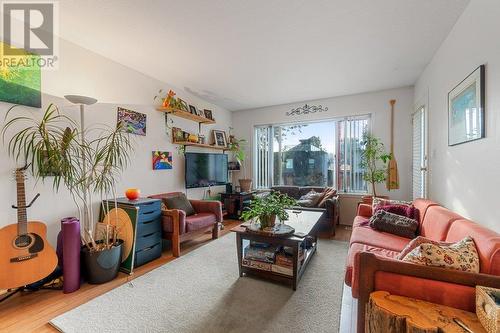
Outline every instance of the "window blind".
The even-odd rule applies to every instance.
[[[412,167],[412,191],[413,199],[425,197],[425,164],[424,136],[424,132],[425,128],[424,123],[424,109],[422,108],[413,114],[412,119]]]

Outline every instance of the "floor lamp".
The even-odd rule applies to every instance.
[[[80,115],[81,141],[84,145],[84,134],[85,126],[84,124],[85,120],[84,111],[85,105],[92,105],[96,103],[97,99],[91,97],[76,95],[64,95],[65,99],[72,103],[80,106]],[[84,229],[87,227],[87,230],[92,230],[91,226],[93,222],[93,218],[91,209],[89,214],[89,207],[87,207],[87,193],[88,192],[84,191],[84,213],[83,211]],[[85,177],[86,171],[86,164],[83,160],[82,171]],[[88,222],[90,225],[85,226]],[[92,200],[91,199],[90,195],[88,199]]]

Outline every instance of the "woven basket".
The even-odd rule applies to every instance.
[[[476,313],[481,323],[484,327],[488,333],[500,333],[500,306],[495,303],[495,300],[487,293],[494,293],[496,297],[500,298],[500,289],[498,289],[480,286],[476,286]]]

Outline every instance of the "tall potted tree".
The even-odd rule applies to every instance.
[[[380,140],[380,139],[370,134],[366,133],[361,143],[362,151],[361,166],[364,170],[363,179],[371,184],[372,191],[372,196],[362,199],[365,201],[371,201],[372,197],[377,197],[376,184],[383,183],[386,179],[387,164],[391,159],[391,155],[386,152],[384,144]]]
[[[252,179],[246,178],[246,169],[245,164],[246,154],[247,140],[243,139],[237,139],[232,133],[229,138],[229,142],[228,146],[233,155],[233,158],[237,161],[240,166],[243,173],[243,178],[239,178],[239,182],[242,192],[249,192],[252,188]]]
[[[118,124],[115,129],[102,124],[84,128],[79,126],[74,120],[60,112],[56,105],[50,103],[41,119],[35,119],[25,116],[9,117],[16,106],[10,108],[6,116],[6,122],[2,130],[2,134],[4,142],[8,141],[8,152],[17,162],[28,163],[35,179],[45,180],[50,178],[54,188],[57,192],[62,184],[68,189],[75,204],[82,227],[81,241],[84,256],[88,256],[88,260],[84,258],[84,262],[88,265],[86,271],[92,276],[99,267],[94,265],[101,255],[105,255],[107,260],[111,258],[119,261],[113,265],[108,261],[107,266],[118,269],[122,242],[118,238],[117,230],[113,228],[104,234],[101,239],[96,239],[95,227],[97,223],[94,212],[94,197],[102,199],[111,196],[116,198],[115,191],[116,180],[119,175],[129,163],[132,146],[129,136],[123,129],[122,124]],[[95,276],[94,281],[101,283],[114,278],[115,274],[111,274],[103,280],[102,276]],[[14,128],[23,128],[13,134]]]

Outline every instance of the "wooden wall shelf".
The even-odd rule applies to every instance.
[[[189,142],[185,141],[187,142],[173,142],[174,144],[186,146],[190,146],[204,148],[219,150],[225,151],[230,149],[227,147],[221,147],[213,145],[204,144]]]
[[[157,109],[158,111],[174,115],[175,116],[186,119],[196,122],[200,124],[216,124],[215,120],[210,119],[201,116],[195,115],[189,112],[177,109],[168,108],[162,107],[158,107]]]

